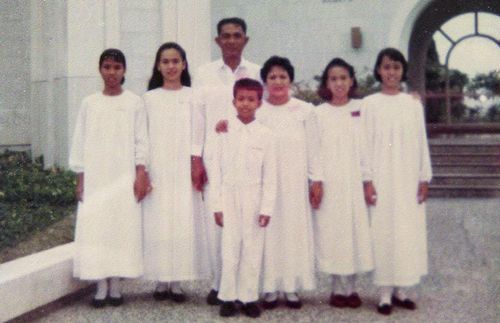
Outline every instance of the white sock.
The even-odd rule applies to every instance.
[[[277,300],[278,298],[278,293],[276,290],[275,292],[267,293],[266,293],[264,298],[266,302],[272,302]]]
[[[169,288],[169,283],[167,282],[158,282],[156,286],[156,287],[155,291],[160,292],[164,292],[168,290]]]
[[[121,289],[120,278],[116,277],[112,277],[114,278],[110,278],[110,291],[109,293],[110,297],[115,298],[120,298],[121,296]]]
[[[183,294],[183,292],[180,286],[180,282],[178,281],[173,281],[171,282],[170,283],[170,291],[174,294]]]
[[[394,294],[397,298],[401,300],[404,300],[411,297],[408,295],[410,294],[408,288],[407,288],[398,287],[394,289]]]
[[[106,279],[102,279],[97,282],[97,290],[95,295],[94,298],[98,300],[103,300],[106,298],[108,289],[108,284]]]
[[[356,276],[354,273],[353,275],[343,276],[345,292],[345,295],[348,296],[354,293],[355,292],[355,288]]]
[[[380,298],[379,305],[384,304],[391,304],[391,296],[393,291],[393,287],[389,286],[383,286],[379,288],[379,292]]]
[[[332,275],[332,294],[338,295],[336,294],[342,294],[342,283],[339,275]]]
[[[285,295],[287,300],[292,302],[296,302],[300,301],[300,300],[296,292],[292,292],[290,293],[289,292],[285,293]]]

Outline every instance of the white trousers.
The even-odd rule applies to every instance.
[[[237,186],[223,187],[223,203],[224,225],[222,232],[222,274],[218,298],[224,301],[233,301],[238,300],[245,303],[257,301],[258,297],[259,278],[262,263],[265,228],[261,228],[258,223],[261,192],[259,184],[250,186]]]

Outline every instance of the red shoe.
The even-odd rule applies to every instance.
[[[353,308],[357,308],[361,306],[362,302],[358,294],[357,293],[353,293],[346,298],[346,303],[348,307]]]
[[[337,294],[332,293],[330,296],[330,300],[329,303],[332,307],[343,308],[347,306],[347,297],[343,295]]]

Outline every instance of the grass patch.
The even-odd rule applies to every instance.
[[[42,156],[33,161],[27,152],[16,152],[6,151],[0,155],[0,228],[0,251],[6,248],[11,248],[36,233],[41,231],[71,214],[73,214],[76,206],[74,195],[76,181],[74,173],[58,167],[44,169]]]

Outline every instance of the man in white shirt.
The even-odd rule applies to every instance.
[[[221,120],[226,120],[235,115],[235,111],[232,107],[232,89],[235,81],[242,78],[251,78],[259,81],[260,66],[245,60],[242,56],[243,50],[248,42],[249,38],[246,34],[246,24],[244,19],[234,17],[222,19],[217,25],[217,35],[215,41],[221,49],[222,58],[202,66],[196,71],[193,85],[197,94],[197,102],[193,116],[194,138],[203,138],[198,147],[198,151],[192,150],[192,174],[193,184],[198,190],[202,190],[206,181],[205,164],[208,171],[211,167],[216,140],[215,125]],[[207,243],[213,279],[212,289],[207,297],[207,303],[211,305],[217,305],[221,302],[217,297],[220,283],[221,267],[220,234],[220,229],[214,224],[211,211],[213,207],[209,205],[211,190],[208,184],[205,190],[205,215],[207,239]],[[210,182],[210,172],[207,178]]]

